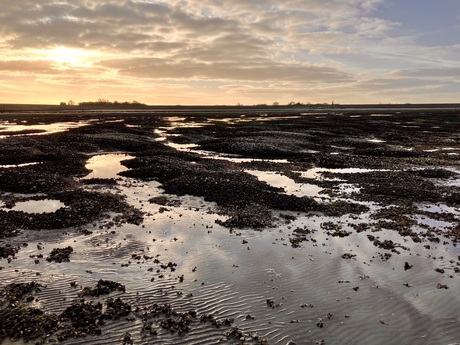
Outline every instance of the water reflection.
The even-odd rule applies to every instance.
[[[257,177],[261,181],[263,181],[274,187],[281,188],[288,194],[296,195],[300,197],[305,196],[314,197],[318,197],[323,190],[323,188],[313,184],[296,183],[295,181],[288,177],[280,174],[276,172],[272,172],[252,170],[246,170],[246,172]]]
[[[244,158],[239,155],[235,154],[220,153],[212,151],[200,150],[199,145],[193,144],[181,144],[172,142],[168,139],[171,137],[176,137],[181,135],[177,134],[168,134],[165,129],[157,129],[153,132],[159,136],[154,141],[161,142],[165,145],[180,151],[198,154],[204,158],[211,159],[224,160],[236,163],[263,162],[269,161],[275,163],[280,163],[285,164],[290,162],[286,159],[272,159],[250,158]]]
[[[168,299],[178,307],[197,309],[199,313],[213,313],[219,318],[231,317],[248,332],[258,332],[272,343],[286,343],[288,339],[305,343],[306,333],[309,339],[326,339],[327,344],[341,339],[341,343],[386,344],[393,335],[398,343],[444,343],[459,335],[458,320],[460,316],[458,295],[459,279],[447,278],[449,290],[437,291],[434,283],[443,279],[433,268],[457,258],[458,250],[447,251],[440,245],[426,249],[393,231],[378,231],[371,235],[403,244],[412,250],[393,255],[390,262],[378,259],[380,252],[369,239],[370,231],[359,233],[351,230],[350,224],[371,223],[368,213],[356,218],[344,216],[339,218],[316,215],[299,215],[290,223],[260,232],[248,229],[229,232],[214,222],[221,217],[209,211],[215,209],[215,205],[193,197],[166,196],[181,201],[177,206],[162,206],[148,201],[162,193],[158,182],[143,183],[131,180],[124,186],[123,179],[118,188],[129,203],[146,213],[142,226],[126,224],[116,228],[106,228],[99,223],[89,224],[85,227],[93,234],[57,239],[53,231],[46,242],[41,231],[40,240],[44,242],[44,251],[40,252],[36,242],[29,241],[30,245],[19,252],[14,264],[3,270],[3,277],[16,277],[15,269],[22,271],[30,270],[30,255],[49,252],[53,247],[71,245],[76,248],[71,264],[51,265],[42,263],[33,267],[41,275],[33,278],[41,282],[63,273],[70,277],[77,276],[81,286],[93,286],[98,279],[115,279],[126,286],[127,292],[122,298],[130,301]],[[302,196],[317,196],[323,189],[313,184],[302,184],[273,171],[247,170],[251,174],[273,186],[283,188],[286,193]],[[93,171],[84,178],[113,178],[126,169],[120,162],[131,157],[127,154],[100,154],[89,159],[86,167]],[[113,344],[120,341],[127,330],[141,343],[153,342],[174,343],[164,338],[140,340],[140,331],[132,323],[105,333],[103,342]],[[15,209],[22,208],[26,212],[53,212],[59,208],[59,200],[41,200],[17,203]],[[372,169],[334,169],[314,168],[301,173],[304,178],[323,179],[323,173],[363,173],[377,171]],[[178,264],[176,271],[155,273],[159,267],[150,260],[136,262],[131,258],[134,252],[157,258],[163,263],[173,262]],[[62,287],[53,282],[48,289],[55,288],[65,305],[75,298],[76,293],[64,277]],[[193,331],[177,343],[215,344],[219,341]],[[331,237],[321,226],[328,221],[353,233],[345,238]],[[288,240],[296,228],[311,231],[299,248],[292,248]],[[224,156],[183,146],[175,148],[199,153],[210,158],[249,161],[254,160]],[[422,205],[421,210],[453,213],[459,210],[443,206]],[[359,192],[359,188],[349,184],[341,184],[341,191],[346,193]],[[40,296],[46,308],[61,304],[52,299]],[[446,222],[430,222],[419,217],[419,223],[446,227]],[[167,286],[171,297],[154,295],[157,290]],[[315,326],[318,317],[324,318],[326,331]],[[403,269],[405,260],[414,265],[410,275]],[[342,253],[355,253],[356,259],[343,260]],[[281,306],[271,309],[267,305],[268,298]],[[451,324],[449,335],[438,322]],[[409,282],[414,286],[410,289],[402,284]],[[308,304],[314,305],[314,309],[301,307]],[[182,275],[184,280],[180,285],[177,278]],[[255,316],[254,320],[245,318],[250,314]],[[48,207],[37,211],[40,205]],[[82,344],[92,340],[81,339]],[[90,269],[91,275],[82,274]],[[382,337],[382,332],[392,333]]]
[[[28,125],[5,122],[1,123],[2,127],[0,129],[0,139],[2,139],[12,135],[43,135],[62,132],[69,130],[69,129],[82,127],[90,124],[91,121],[80,121],[78,122],[61,122],[49,124],[40,124]],[[27,131],[32,131],[40,131],[40,133],[29,133],[31,134],[22,133],[20,132]],[[5,136],[4,133],[9,133]]]
[[[85,179],[96,178],[117,178],[118,173],[128,170],[120,162],[124,160],[130,159],[135,157],[125,154],[103,154],[101,155],[97,155],[90,158],[87,163],[86,168],[92,172],[83,178]]]
[[[385,141],[380,139],[372,138],[371,139],[367,139],[368,142],[375,143],[385,143]]]
[[[300,173],[302,178],[320,179],[324,179],[323,175],[321,174],[327,172],[331,173],[342,174],[365,173],[373,172],[378,171],[388,171],[390,170],[382,169],[375,169],[353,168],[338,168],[334,169],[322,168],[313,168],[306,171]]]
[[[432,281],[440,275],[433,269],[456,257],[456,252],[445,252],[441,246],[428,250],[433,256],[445,258],[436,261],[424,255],[409,255],[422,252],[419,244],[404,241],[396,231],[381,231],[372,235],[407,245],[411,250],[392,257],[390,262],[378,259],[375,245],[366,237],[370,232],[356,233],[344,238],[331,237],[320,225],[331,220],[351,232],[350,223],[368,221],[369,214],[363,214],[359,220],[346,216],[339,219],[319,215],[299,216],[289,224],[281,224],[276,228],[258,232],[250,229],[229,231],[215,223],[219,216],[208,211],[216,206],[197,197],[164,195],[168,198],[181,201],[175,206],[164,206],[150,203],[149,199],[162,193],[157,182],[142,183],[130,180],[126,185],[120,183],[119,187],[127,202],[147,213],[141,226],[129,224],[107,230],[98,223],[86,225],[93,234],[57,239],[54,232],[42,231],[36,242],[29,240],[29,246],[19,252],[13,266],[5,268],[2,274],[6,277],[16,277],[15,269],[22,271],[30,270],[30,255],[49,252],[58,242],[60,247],[71,245],[75,249],[71,264],[49,265],[43,262],[33,267],[41,275],[33,278],[42,283],[52,274],[63,281],[49,283],[40,298],[45,308],[57,308],[49,289],[57,290],[65,305],[70,305],[76,294],[69,284],[70,279],[78,281],[81,286],[93,286],[98,279],[115,280],[127,287],[122,299],[138,304],[155,302],[170,303],[176,308],[195,309],[199,314],[211,313],[218,318],[231,318],[247,332],[257,332],[274,344],[284,344],[287,338],[299,343],[304,339],[306,330],[312,339],[326,339],[327,343],[334,343],[334,339],[343,339],[342,343],[387,344],[388,337],[374,338],[375,329],[388,329],[396,323],[399,332],[409,339],[406,343],[420,343],[414,328],[427,330],[427,338],[439,343],[436,333],[442,328],[432,324],[447,316],[458,319],[460,310],[457,295],[460,280],[448,278],[449,290],[437,291]],[[133,324],[105,333],[107,343],[116,344],[127,330],[142,344],[153,343],[174,343],[164,331],[157,339],[140,339],[140,332]],[[289,191],[299,186],[275,172],[249,172]],[[215,344],[222,335],[214,339],[196,329],[176,344],[196,343]],[[160,267],[151,260],[132,260],[133,252],[154,257],[164,264],[170,262],[177,263],[176,271],[166,270],[156,273]],[[293,248],[288,241],[295,228],[312,230],[299,248]],[[324,319],[328,333],[314,325],[318,316]],[[409,275],[403,268],[405,260],[414,265]],[[346,260],[341,257],[344,252],[354,254],[357,258]],[[268,308],[267,299],[273,300],[280,307]],[[43,242],[44,250],[37,249],[38,240]],[[73,343],[88,343],[88,339],[79,339]],[[402,284],[407,282],[414,286],[410,289]],[[52,234],[44,242],[44,233]],[[325,317],[328,313],[334,314],[330,320]],[[254,319],[246,319],[247,314],[254,315]],[[450,339],[460,333],[457,328]],[[360,341],[355,341],[357,333],[361,335]],[[420,317],[419,309],[428,317]],[[179,283],[178,278],[183,275],[183,282]],[[81,274],[90,269],[92,274]],[[352,290],[357,285],[360,291]],[[300,307],[311,304],[315,307]]]
[[[20,211],[28,213],[55,213],[58,209],[66,207],[65,204],[58,200],[46,199],[44,200],[30,200],[16,203],[12,210],[15,211]]]
[[[420,210],[433,213],[438,213],[449,214],[460,215],[460,208],[456,207],[449,206],[444,204],[420,204],[419,207]]]
[[[11,165],[0,165],[0,169],[3,168],[3,169],[16,168],[28,166],[31,166],[41,164],[41,162],[34,162],[30,163],[17,164]]]
[[[442,148],[427,149],[422,151],[424,152],[428,152],[430,153],[442,151],[455,151],[460,150],[459,148],[453,147],[444,147]],[[451,152],[447,154],[452,154]]]

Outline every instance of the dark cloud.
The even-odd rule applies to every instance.
[[[17,60],[1,61],[0,59],[0,72],[13,72],[41,74],[46,74],[57,73],[58,71],[53,65],[53,63],[49,61],[31,60],[30,61],[24,60]]]
[[[155,58],[141,58],[137,59],[115,59],[103,61],[99,64],[103,67],[115,69],[121,74],[129,75],[138,77],[168,79],[204,79],[258,81],[267,81],[271,80],[282,81],[316,82],[327,83],[335,83],[348,82],[352,80],[351,76],[339,70],[329,67],[322,67],[289,63],[278,63],[265,61],[264,63],[250,62],[244,65],[238,63],[228,62],[218,62],[210,63],[196,62],[192,60],[171,61]]]

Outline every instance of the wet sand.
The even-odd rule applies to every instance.
[[[96,344],[295,344],[453,344],[460,340],[460,248],[460,119],[458,110],[426,109],[355,109],[314,112],[219,111],[117,112],[96,112],[0,113],[0,326],[1,344],[18,344],[29,339],[33,343]]]

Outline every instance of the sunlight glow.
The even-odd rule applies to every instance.
[[[91,66],[91,59],[98,54],[90,51],[86,51],[79,49],[69,48],[62,46],[53,49],[45,50],[41,50],[37,53],[42,59],[47,60],[51,60],[59,65],[64,68],[69,67],[86,67]]]

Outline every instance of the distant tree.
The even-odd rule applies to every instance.
[[[73,100],[69,100],[67,103],[67,105],[72,106],[74,106],[76,104]]]
[[[119,107],[134,107],[138,108],[141,107],[146,107],[147,105],[143,103],[141,103],[137,101],[130,102],[124,101],[126,102],[120,102],[116,100],[113,102],[109,102],[111,101],[101,98],[100,97],[97,101],[81,102],[77,105],[84,107],[93,107],[91,106],[98,107],[110,107],[114,108]]]
[[[63,107],[61,106],[66,106],[67,105],[66,102],[60,102],[60,106]]]
[[[279,102],[273,102],[273,106],[279,106]]]

